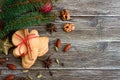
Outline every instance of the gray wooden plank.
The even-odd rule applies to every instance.
[[[65,62],[66,66],[64,67],[62,67],[58,65],[54,62],[52,68],[58,69],[61,68],[78,68],[82,69],[86,68],[91,69],[99,69],[103,68],[104,69],[108,68],[113,69],[120,68],[119,62],[120,58],[119,57],[120,53],[119,48],[120,48],[119,44],[120,44],[119,38],[120,34],[119,23],[119,17],[85,17],[79,18],[74,17],[73,21],[68,21],[70,22],[74,22],[76,26],[76,30],[70,33],[68,33],[64,32],[62,28],[63,22],[57,22],[56,20],[55,24],[56,24],[58,28],[58,32],[54,33],[51,35],[45,30],[45,26],[34,27],[36,28],[34,29],[38,29],[41,36],[49,36],[50,38],[50,50],[48,53],[48,55],[53,54],[52,57],[60,59],[60,60]],[[10,60],[6,63],[13,63],[17,65],[19,67],[16,69],[23,69],[21,66],[21,60],[19,59],[15,59],[12,54],[8,55],[8,56]],[[62,42],[62,46],[59,51],[60,52],[55,52],[54,48],[54,44],[57,38],[60,38]],[[62,50],[66,43],[71,43],[72,45],[72,49],[67,53],[63,53]],[[36,64],[30,69],[39,69],[43,68],[39,59],[38,61],[37,59]],[[0,69],[7,69],[4,64],[4,66],[1,66]],[[2,58],[5,55],[1,55]],[[96,23],[93,22],[96,21]],[[43,58],[38,58],[41,59]],[[5,57],[7,57],[6,55]]]
[[[72,43],[72,48],[66,53],[65,53],[62,51],[64,46],[67,42],[63,40],[62,41],[62,46],[58,52],[57,53],[54,49],[54,45],[53,43],[55,42],[50,42],[51,46],[50,44],[50,49],[47,55],[43,57],[38,58],[37,60],[31,69],[44,69],[42,61],[49,55],[51,55],[52,60],[53,62],[51,68],[52,69],[120,69],[120,42],[81,42],[77,43],[77,41],[70,41],[71,45]],[[12,54],[9,54],[8,57],[9,57],[9,61],[2,66],[0,66],[0,69],[4,69],[8,70],[8,68],[6,66],[7,63],[12,63],[16,65],[17,67],[17,69],[23,69],[21,65],[21,59],[18,59],[14,58]],[[56,58],[60,60],[60,62],[64,63],[64,66],[58,65],[55,61]],[[3,57],[2,54],[1,57]],[[7,57],[6,55],[5,57]]]
[[[39,32],[41,36],[49,36],[50,38],[50,50],[48,53],[48,55],[53,54],[52,56],[53,58],[57,58],[64,62],[65,62],[66,66],[64,67],[58,65],[54,62],[52,67],[50,67],[55,69],[64,68],[78,68],[82,69],[86,68],[91,69],[104,69],[108,68],[113,69],[119,69],[120,67],[119,63],[120,57],[119,59],[120,53],[119,54],[120,43],[119,39],[120,35],[120,29],[119,24],[120,26],[119,20],[120,22],[119,17],[80,17],[73,17],[74,19],[70,21],[66,21],[69,22],[71,22],[75,24],[76,26],[76,30],[70,33],[67,33],[63,31],[62,26],[65,22],[61,21],[58,18],[55,23],[58,28],[58,32],[54,33],[51,35],[47,32],[46,32],[44,24],[43,26],[39,26],[31,29],[38,29]],[[12,63],[16,64],[18,68],[16,69],[23,69],[21,66],[21,60],[19,59],[15,59],[12,54],[9,54],[8,57],[9,57],[9,61],[6,63]],[[55,52],[54,48],[54,44],[57,38],[60,38],[62,42],[62,46],[59,51],[60,52]],[[43,68],[40,60],[43,58],[39,58],[31,69],[39,69]],[[65,45],[65,44],[70,43],[72,44],[72,48],[68,53],[64,53],[62,50]],[[4,64],[4,65],[0,67],[0,69],[7,69],[6,66],[6,64]],[[0,55],[0,57],[6,57],[8,56],[2,55]]]
[[[58,10],[65,9],[69,9],[71,13],[72,16],[120,16],[120,11],[119,13],[120,9],[120,1],[118,0],[104,0],[106,1],[102,0],[68,0],[70,1],[66,0],[60,0],[56,5],[55,3],[56,8],[55,6],[55,10],[60,11]]]
[[[120,24],[120,19],[119,19],[120,17],[95,17],[89,16],[91,17],[72,17],[72,20],[68,21],[62,21],[59,19],[56,20],[55,23],[58,29],[58,32],[54,33],[51,36],[47,31],[46,33],[45,26],[40,26],[36,28],[38,29],[40,34],[44,36],[49,36],[53,41],[56,38],[66,39],[64,40],[69,39],[83,41],[109,41],[109,42],[112,41],[120,41],[120,26],[119,28]],[[73,32],[69,33],[64,32],[63,27],[63,25],[66,23],[74,23],[76,28]],[[33,27],[32,29],[34,29]]]
[[[69,9],[71,13],[72,16],[118,16],[120,15],[119,10],[120,12],[120,4],[119,6],[120,2],[119,0],[68,0],[70,1],[66,0],[59,0],[61,1],[57,4],[55,5],[57,6],[56,9],[58,10],[65,9]]]
[[[120,80],[120,51],[120,11],[120,1],[118,0],[61,0],[60,2],[56,4],[55,12],[56,11],[57,11],[58,15],[60,10],[65,9],[69,9],[70,11],[71,16],[71,20],[67,21],[63,21],[58,18],[55,22],[56,25],[58,29],[58,32],[54,33],[51,35],[45,30],[45,26],[43,25],[36,27],[30,29],[38,29],[39,32],[41,36],[46,36],[50,37],[50,49],[47,55],[44,56],[37,59],[37,60],[33,66],[28,73],[23,73],[22,71],[23,69],[21,65],[21,59],[18,59],[14,58],[11,51],[10,52],[8,56],[1,54],[0,57],[7,57],[10,59],[6,63],[0,66],[0,70],[2,70],[2,75],[0,75],[0,80],[3,80],[4,77],[10,74],[14,74],[16,75],[16,79],[14,80],[18,80],[18,77],[23,76],[31,75],[34,79],[35,80],[40,80],[36,78],[37,73],[41,72],[40,73],[44,76],[41,80],[51,80],[53,79],[49,74],[48,70],[46,70],[43,66],[42,60],[44,60],[48,55],[52,55],[51,57],[53,61],[53,63],[51,67],[50,68],[53,74],[54,79],[55,80]],[[63,24],[68,22],[75,24],[76,28],[73,32],[69,33],[64,32],[63,29]],[[62,46],[57,53],[54,49],[54,44],[57,38],[60,38],[62,42]],[[68,43],[72,43],[72,47],[69,52],[65,53],[62,51],[64,46]],[[13,71],[9,70],[6,66],[7,63],[12,63],[16,65],[17,66],[17,70]],[[64,66],[59,65],[55,62],[55,58],[59,59],[60,61],[64,63]],[[114,17],[109,17],[112,16]]]
[[[119,80],[120,78],[120,71],[118,70],[51,70],[51,71],[53,74],[52,78],[49,74],[48,70],[29,70],[29,72],[25,73],[22,72],[22,70],[13,71],[3,70],[1,71],[3,72],[0,78],[0,80],[3,80],[6,76],[10,74],[14,74],[15,76],[15,80],[19,80],[20,77],[25,77],[29,80],[27,77],[28,75],[32,76],[33,80]],[[40,79],[37,79],[37,75],[39,73],[42,75],[44,76]]]

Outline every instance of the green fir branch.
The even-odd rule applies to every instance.
[[[17,29],[22,29],[35,26],[46,23],[52,21],[54,21],[56,19],[56,15],[52,13],[46,14],[40,13],[39,10],[40,7],[44,5],[42,4],[45,3],[40,1],[46,1],[44,0],[34,0],[31,2],[28,0],[4,0],[4,4],[3,2],[2,7],[3,12],[1,13],[0,14],[0,21],[1,19],[4,23],[5,21],[5,26],[3,30],[0,31],[0,39],[2,39],[8,34],[12,31],[19,30]]]
[[[26,0],[24,2],[22,0],[18,0],[17,3],[14,2],[13,4],[10,5],[10,4],[5,6],[5,5],[2,7],[5,12],[4,14],[5,17],[4,17],[4,20],[6,22],[10,21],[11,20],[15,19],[17,17],[17,18],[23,14],[24,14],[29,12],[33,12],[36,11],[36,9],[38,9],[40,7],[41,2],[38,3],[38,2],[36,2],[34,1],[34,3],[32,3],[27,0]],[[21,4],[20,6],[19,4]],[[19,1],[19,3],[18,2]],[[35,6],[35,5],[37,5]],[[8,16],[8,15],[10,15]],[[21,2],[20,1],[21,1]],[[16,5],[15,4],[16,4]]]
[[[56,17],[55,18],[55,14],[51,13],[52,14],[44,14],[44,15],[37,12],[33,12],[35,13],[31,13],[24,15],[17,19],[9,22],[8,24],[7,22],[5,28],[1,31],[0,32],[0,39],[5,38],[3,37],[7,35],[6,34],[10,33],[12,31],[19,30],[17,29],[22,29],[30,27],[35,26],[46,23],[52,21],[54,21]]]

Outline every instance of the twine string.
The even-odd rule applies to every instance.
[[[32,39],[38,37],[34,34],[30,34],[28,35],[24,38],[21,38],[23,37],[18,34],[16,32],[15,35],[22,41],[16,46],[19,46],[19,50],[18,48],[20,56],[25,56],[26,54],[27,56],[29,49],[31,54],[32,50],[29,43],[28,43],[30,39]],[[26,53],[21,53],[21,48],[24,44],[25,45],[27,49]]]

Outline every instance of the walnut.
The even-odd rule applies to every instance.
[[[69,32],[70,32],[75,29],[75,27],[73,23],[68,23],[64,24],[64,31]]]
[[[61,19],[65,21],[66,20],[70,20],[70,15],[69,10],[65,9],[60,12]]]

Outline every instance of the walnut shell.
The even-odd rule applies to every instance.
[[[75,28],[74,24],[72,23],[68,23],[64,24],[64,31],[69,32],[73,31]]]
[[[65,21],[66,20],[70,20],[70,15],[69,10],[65,9],[60,12],[61,19]]]

